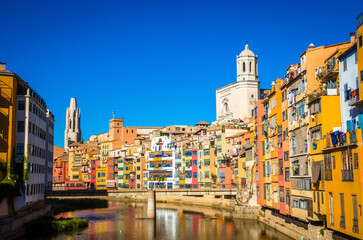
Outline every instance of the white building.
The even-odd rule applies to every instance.
[[[25,188],[21,196],[16,197],[15,206],[16,210],[27,204],[39,201],[44,199],[44,193],[47,188],[51,188],[52,184],[53,162],[54,121],[54,117],[47,107],[45,102],[38,93],[37,93],[24,82],[19,80],[17,89],[16,128],[15,144],[16,148],[15,159],[16,165],[20,164],[24,167],[25,181]]]
[[[160,136],[152,138],[151,147],[151,151],[152,151],[149,155],[148,163],[149,163],[148,169],[149,173],[148,178],[149,178],[148,183],[148,189],[156,189],[154,188],[163,189],[176,189],[175,166],[175,149],[170,149],[171,137],[165,136]]]
[[[77,103],[76,98],[71,98],[70,105],[70,106],[66,111],[66,125],[64,141],[64,149],[67,150],[69,145],[75,142],[77,142],[77,143],[81,141],[81,134],[80,119],[81,117],[80,110],[77,106]]]
[[[357,123],[359,123],[361,129],[363,126],[363,108],[355,106],[355,102],[359,101],[358,68],[357,55],[356,43],[354,45],[338,57],[339,61],[340,94],[341,114],[341,124],[343,132],[352,131],[358,128]]]
[[[249,48],[247,43],[244,50],[236,57],[237,73],[237,81],[216,90],[216,108],[217,120],[222,121],[228,119],[241,119],[250,118],[252,114],[252,110],[259,97],[259,88],[258,65],[258,58]]]

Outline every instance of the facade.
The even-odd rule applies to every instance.
[[[68,146],[73,143],[79,143],[81,140],[81,130],[80,121],[81,115],[79,107],[78,109],[76,98],[72,97],[70,102],[70,106],[66,111],[66,126],[64,140],[64,148],[67,152]]]
[[[169,148],[171,140],[170,137],[164,136],[154,137],[151,143],[151,149],[152,151],[149,156],[149,166],[148,168],[149,172],[148,189],[174,189],[176,184],[175,181],[175,150]]]
[[[1,109],[1,130],[2,136],[0,157],[2,162],[10,172],[0,174],[2,178],[7,174],[13,174],[17,175],[22,183],[21,195],[17,196],[15,202],[15,211],[27,204],[33,203],[44,199],[44,192],[47,188],[52,186],[53,174],[53,152],[54,130],[54,117],[47,107],[45,100],[23,80],[16,74],[6,70],[4,63],[0,63],[0,77],[1,101],[0,105]]]
[[[259,88],[258,65],[258,58],[249,48],[247,43],[244,50],[236,57],[237,71],[237,81],[221,88],[217,89],[216,94],[216,106],[217,120],[240,119],[251,118],[251,112],[255,104],[259,97]]]

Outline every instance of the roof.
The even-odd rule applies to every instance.
[[[340,60],[346,56],[357,48],[357,44],[354,44],[346,50],[337,57],[339,60]]]
[[[249,47],[247,43],[246,42],[245,48],[240,54],[239,56],[255,56],[255,55],[250,49],[249,51]]]
[[[210,125],[210,124],[204,121],[200,121],[200,122],[195,125]]]

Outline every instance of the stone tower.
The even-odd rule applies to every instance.
[[[70,106],[66,111],[66,126],[65,130],[64,147],[65,150],[69,150],[68,149],[69,144],[76,142],[80,142],[81,140],[81,136],[80,119],[81,115],[80,114],[80,110],[77,106],[76,98],[71,98],[70,105]]]
[[[236,57],[237,73],[237,81],[226,86],[220,88],[216,90],[216,110],[217,120],[243,119],[251,117],[253,108],[259,97],[259,88],[258,65],[258,58],[249,48],[248,44],[246,42],[245,49]]]

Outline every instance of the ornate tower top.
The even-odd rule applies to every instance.
[[[68,149],[69,144],[76,142],[80,142],[81,140],[81,134],[80,119],[81,115],[79,107],[78,109],[76,98],[72,97],[70,101],[70,105],[68,109],[67,107],[66,114],[66,125],[64,143],[64,147],[67,151]]]
[[[237,56],[237,81],[258,81],[258,58],[249,48],[249,46],[247,42],[246,43],[244,50]]]

